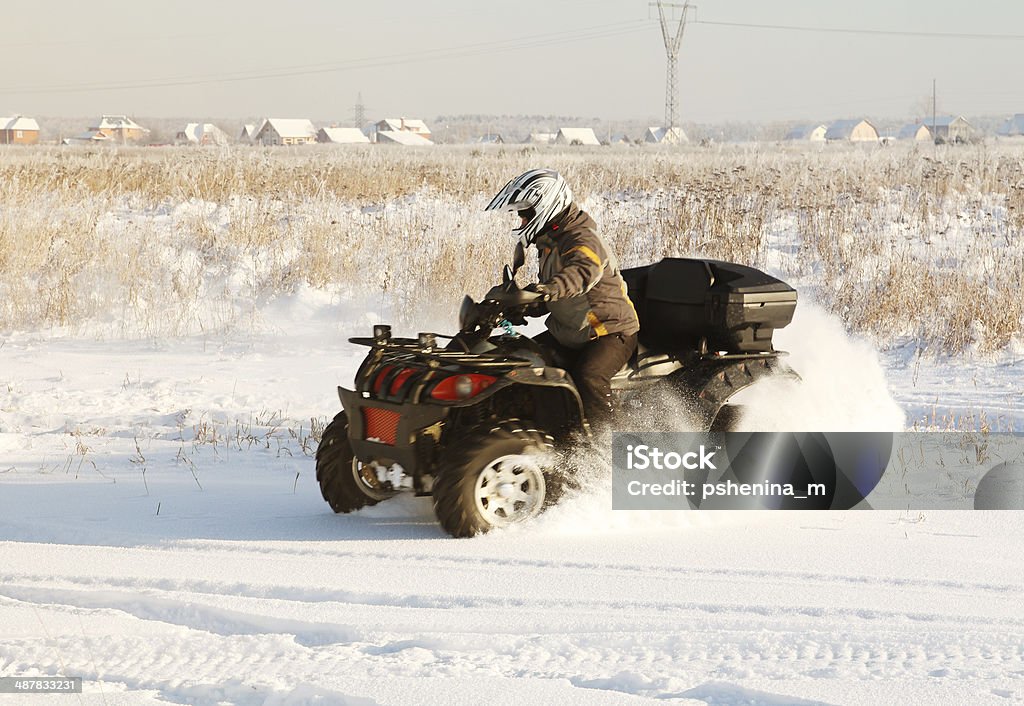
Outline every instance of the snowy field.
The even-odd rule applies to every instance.
[[[342,345],[344,333],[366,327],[360,318],[312,297],[298,297],[278,313],[294,328],[236,340],[94,341],[15,334],[0,348],[5,396],[0,416],[0,626],[0,675],[59,674],[85,677],[84,703],[372,704],[669,703],[744,704],[1010,703],[1024,700],[1024,628],[1020,514],[1007,512],[723,513],[614,513],[599,469],[591,492],[568,500],[532,526],[463,542],[450,539],[436,525],[428,499],[405,498],[350,516],[333,516],[318,494],[311,455],[310,420],[338,408],[332,387],[351,379],[360,353]],[[823,428],[891,427],[902,419],[871,349],[843,338],[841,327],[809,309],[811,322],[856,374],[831,380],[831,389],[794,392],[789,412]],[[814,354],[799,347],[806,331],[799,320],[788,339],[796,364],[817,383]],[[316,321],[328,322],[329,337],[307,334]]]
[[[402,261],[395,245],[361,242],[344,256],[372,285],[369,297],[342,282],[296,282],[281,275],[302,260],[295,239],[256,258],[254,249],[216,241],[247,206],[184,199],[154,205],[104,197],[90,204],[100,242],[124,243],[166,275],[125,293],[109,279],[83,268],[81,321],[57,325],[15,295],[12,276],[0,274],[8,301],[0,344],[0,675],[83,676],[86,692],[79,696],[0,696],[12,703],[169,704],[643,704],[1024,704],[1024,569],[1021,513],[919,511],[854,513],[612,512],[606,464],[596,458],[587,488],[529,525],[469,540],[451,540],[437,527],[428,499],[402,498],[345,517],[332,514],[316,488],[312,456],[321,427],[339,408],[334,386],[350,383],[363,351],[345,342],[380,321],[393,320],[397,332],[450,329],[463,288],[473,294],[498,272],[499,249],[474,232],[465,235],[478,260],[449,266],[468,269],[418,307],[388,273],[416,278],[422,255]],[[1018,337],[996,346],[983,330],[953,352],[929,353],[905,331],[855,326],[828,295],[828,274],[803,265],[795,222],[783,213],[768,223],[757,250],[759,263],[797,285],[802,297],[794,323],[775,337],[806,382],[798,388],[753,390],[755,428],[854,430],[1024,428],[1023,353]],[[291,220],[418,232],[424,220],[444,226],[421,231],[428,244],[440,241],[457,219],[478,219],[472,199],[449,215],[442,197],[432,192],[374,208],[336,204],[289,210]],[[1012,257],[1020,248],[998,203],[984,206],[997,222],[965,214],[961,231],[947,225],[942,253],[992,227]],[[657,210],[658,197],[588,197],[602,222],[636,222]],[[26,201],[0,208],[0,225],[9,222]],[[387,261],[386,273],[369,269],[374,250]],[[962,247],[960,269],[979,246]]]

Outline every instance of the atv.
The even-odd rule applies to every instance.
[[[435,513],[442,527],[454,537],[466,537],[526,520],[557,501],[562,489],[572,482],[555,451],[592,435],[576,387],[552,352],[512,328],[537,312],[542,296],[517,286],[514,276],[526,257],[518,246],[511,266],[504,266],[503,281],[477,302],[466,295],[459,313],[460,330],[453,336],[423,332],[415,338],[392,337],[390,325],[374,325],[372,337],[351,338],[349,342],[370,348],[355,377],[354,389],[337,388],[343,410],[325,427],[316,455],[317,478],[323,497],[335,512],[348,513],[406,492],[432,496]],[[668,258],[652,265],[621,271],[641,324],[637,353],[611,381],[617,409],[642,407],[652,394],[670,393],[684,402],[690,413],[689,431],[728,431],[737,423],[741,408],[728,402],[736,393],[765,378],[781,376],[798,379],[772,345],[772,333],[792,321],[797,293],[790,286],[754,268],[711,260]]]

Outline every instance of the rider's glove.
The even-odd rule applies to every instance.
[[[526,306],[523,314],[525,317],[538,318],[544,316],[549,313],[548,307],[546,303],[542,301],[537,301]]]
[[[550,289],[547,285],[540,283],[532,283],[523,288],[527,291],[533,292],[541,295],[541,301],[548,302],[551,298]]]

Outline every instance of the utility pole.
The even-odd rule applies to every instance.
[[[365,122],[365,107],[360,91],[357,95],[357,102],[354,108],[354,117],[355,127],[362,129]]]
[[[937,114],[936,105],[936,79],[933,78],[933,95],[932,132],[933,142],[938,145],[938,137],[936,131]]]
[[[674,3],[668,3],[659,1],[650,5],[657,5],[664,44],[666,49],[667,65],[665,115],[666,127],[670,130],[677,127],[678,112],[677,107],[677,75],[678,53],[685,28],[688,13],[690,9],[697,9],[687,0],[681,5]],[[665,11],[665,7],[682,10],[679,21],[674,33],[670,33],[669,20]]]

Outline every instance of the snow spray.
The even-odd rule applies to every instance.
[[[839,319],[812,304],[801,303],[791,325],[775,333],[775,349],[789,351],[787,362],[801,377],[801,381],[764,380],[729,400],[745,407],[737,431],[902,431],[905,427],[905,414],[889,393],[878,353],[864,340],[848,335]],[[610,437],[590,445],[580,444],[564,454],[566,464],[578,487],[567,492],[562,502],[531,523],[537,531],[569,534],[628,528],[669,528],[714,526],[749,522],[756,518],[742,512],[724,511],[705,513],[686,511],[613,511],[611,499],[612,475]],[[695,421],[683,399],[666,393],[646,402],[642,408],[621,410],[623,431],[698,431]]]

